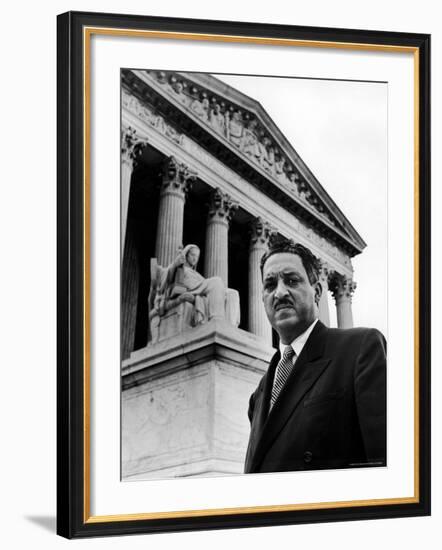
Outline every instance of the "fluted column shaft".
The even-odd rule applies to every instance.
[[[134,349],[138,300],[139,292],[139,278],[140,272],[133,231],[130,226],[126,234],[127,241],[124,252],[124,259],[122,267],[122,302],[121,325],[121,331],[122,359],[128,358]]]
[[[262,297],[262,279],[260,267],[261,258],[268,249],[268,241],[272,231],[271,226],[258,217],[251,225],[251,235],[249,253],[249,266],[248,273],[249,289],[248,312],[248,330],[252,333],[259,337],[268,344],[272,346],[272,329],[266,315]]]
[[[121,173],[121,243],[122,253],[123,253],[125,244],[126,234],[127,220],[131,178],[133,169],[133,160],[128,156],[123,156],[122,162]]]
[[[182,244],[184,211],[185,198],[196,176],[188,168],[171,157],[167,159],[163,167],[162,180],[159,205],[157,233],[155,254],[159,264],[163,266],[169,265],[175,258],[179,248]]]
[[[327,266],[323,265],[321,270],[320,277],[320,281],[322,289],[321,297],[319,303],[319,318],[326,326],[330,326],[330,317],[328,299],[328,294],[329,288],[328,284],[329,270]]]
[[[216,276],[220,276],[227,288],[228,280],[228,224],[223,220],[214,219],[209,221],[207,226],[205,255],[205,274],[206,278]]]
[[[335,275],[332,280],[331,289],[336,302],[338,328],[353,328],[353,318],[351,305],[352,295],[356,287],[356,283],[349,278],[341,275]]]
[[[230,197],[228,194],[223,193],[220,189],[216,189],[213,193],[210,202],[207,222],[205,256],[205,268],[204,270],[206,278],[217,276],[221,278],[227,288],[228,284],[228,232],[230,220],[238,206]]]
[[[156,244],[156,250],[155,254],[160,265],[167,266],[173,261],[182,242],[183,230],[184,207],[185,199],[184,193],[168,191],[161,193],[159,206],[157,235]]]

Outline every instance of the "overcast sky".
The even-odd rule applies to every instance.
[[[316,177],[367,244],[366,249],[353,259],[354,278],[358,286],[353,297],[353,313],[355,326],[369,326],[378,328],[387,336],[387,84],[379,83],[318,80],[304,79],[214,75],[221,80],[259,101]],[[329,297],[331,324],[336,326],[336,314],[333,299]]]

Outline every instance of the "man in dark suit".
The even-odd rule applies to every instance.
[[[308,249],[291,241],[279,241],[271,245],[261,262],[263,281],[263,300],[268,319],[280,337],[280,349],[272,359],[267,372],[250,398],[249,411],[251,430],[245,465],[245,473],[288,471],[386,465],[386,341],[379,331],[365,328],[345,329],[329,329],[318,320],[318,307],[321,291],[319,279],[320,263]]]

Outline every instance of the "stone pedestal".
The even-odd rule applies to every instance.
[[[260,267],[260,262],[262,257],[268,248],[268,241],[273,228],[268,224],[258,217],[251,225],[251,235],[249,253],[249,290],[248,311],[249,331],[262,339],[266,343],[272,345],[272,330],[265,311],[262,298],[262,279]]]
[[[261,341],[249,333],[223,322],[213,320],[206,324],[183,333],[176,338],[163,341],[131,354],[131,358],[123,363],[122,422],[122,476],[123,480],[238,474],[243,472],[245,456],[250,427],[247,414],[249,398],[265,371],[274,350],[262,345]]]
[[[217,188],[212,195],[209,210],[207,224],[205,255],[205,278],[217,276],[221,278],[227,288],[228,284],[228,231],[230,219],[238,206],[229,196]]]
[[[353,328],[353,320],[351,304],[352,295],[357,285],[350,278],[340,275],[335,274],[331,281],[331,289],[336,302],[338,328]]]

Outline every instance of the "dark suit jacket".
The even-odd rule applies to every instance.
[[[343,329],[329,329],[318,320],[277,400],[269,415],[269,402],[275,369],[280,357],[279,351],[273,356],[267,372],[250,398],[249,415],[251,430],[245,465],[245,473],[287,471],[386,465],[386,341],[379,331],[365,328]]]

